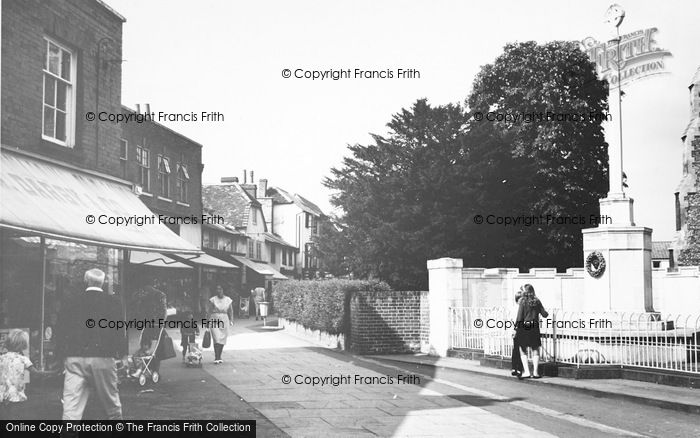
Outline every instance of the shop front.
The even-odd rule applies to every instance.
[[[106,273],[105,291],[120,298],[126,320],[127,316],[125,304],[132,289],[129,261],[131,251],[187,254],[193,256],[202,252],[158,222],[151,212],[132,191],[130,183],[69,165],[49,161],[40,156],[2,147],[0,161],[0,336],[13,328],[26,329],[30,334],[30,359],[41,368],[50,369],[58,366],[54,354],[54,328],[63,303],[70,297],[84,290],[83,276],[86,270],[98,268]]]

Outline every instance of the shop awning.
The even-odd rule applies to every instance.
[[[171,268],[175,268],[192,269],[192,267],[159,253],[151,252],[131,251],[129,262],[135,265],[142,265],[154,267]]]
[[[270,266],[266,264],[255,262],[245,257],[239,256],[231,255],[232,258],[239,262],[243,265],[253,270],[259,274],[272,277],[272,279],[286,280],[288,278]]]
[[[194,256],[186,254],[175,254],[178,256],[186,260],[186,261],[205,266],[222,268],[239,269],[239,267],[237,266],[205,253]]]
[[[53,163],[34,155],[2,148],[0,159],[0,226],[46,237],[88,244],[135,250],[194,254],[201,253],[197,248],[174,233],[164,225],[160,224],[158,215],[154,215],[131,190],[130,186],[122,181],[105,177],[67,165]]]

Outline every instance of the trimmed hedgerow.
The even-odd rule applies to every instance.
[[[299,323],[310,329],[326,331],[331,334],[346,334],[349,321],[349,301],[352,293],[358,291],[390,291],[391,289],[386,283],[377,281],[332,279],[333,280],[289,280],[278,283],[273,291],[274,300],[279,316]]]

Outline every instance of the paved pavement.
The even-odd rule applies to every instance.
[[[294,437],[365,436],[463,436],[467,433],[484,437],[498,437],[507,436],[544,438],[554,436],[540,431],[532,427],[489,412],[476,405],[462,402],[433,389],[430,382],[411,380],[412,374],[400,371],[386,373],[368,368],[352,357],[325,349],[281,331],[262,331],[253,320],[237,320],[236,329],[227,344],[223,357],[226,362],[222,365],[207,365],[208,372],[287,433]],[[305,379],[327,379],[327,383],[312,384]],[[333,387],[331,378],[347,378]],[[211,362],[211,353],[207,353],[205,362]],[[282,381],[287,377],[292,379],[288,385]],[[406,376],[403,382],[399,382],[400,376]]]
[[[355,356],[325,348],[286,332],[263,329],[260,321],[238,319],[223,354],[224,364],[214,366],[212,348],[204,352],[204,368],[185,368],[178,358],[161,364],[161,381],[144,389],[128,382],[121,386],[125,419],[256,419],[259,437],[407,436],[564,437],[650,436],[679,437],[700,436],[699,415],[640,404],[629,398],[615,399],[619,392],[675,398],[682,403],[697,403],[699,393],[686,389],[664,387],[625,381],[568,381],[545,378],[539,381],[521,381],[507,377],[507,371],[485,368],[460,359],[441,359],[408,355],[384,356]],[[27,418],[60,419],[60,381],[32,385],[28,390],[29,401],[24,410]],[[99,403],[90,403],[85,418],[102,419]],[[173,331],[170,336],[179,345],[179,333]]]
[[[207,371],[290,436],[503,436],[528,437],[566,436],[571,437],[606,436],[700,436],[699,416],[605,397],[598,393],[590,394],[557,385],[549,379],[525,382],[504,378],[505,370],[488,370],[493,376],[469,368],[475,364],[461,362],[463,369],[447,368],[442,364],[417,363],[432,358],[413,358],[409,356],[359,357],[327,349],[283,331],[263,331],[255,320],[238,320],[224,354],[225,364],[216,366],[207,364]],[[648,390],[655,385],[612,381],[613,391]],[[699,397],[688,390],[663,387],[659,392],[679,390],[677,396]],[[461,359],[451,359],[456,366],[460,365]],[[211,353],[207,352],[207,362],[211,361]],[[288,375],[292,382],[282,381]],[[580,381],[572,385],[586,385]]]

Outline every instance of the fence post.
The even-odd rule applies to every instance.
[[[552,313],[552,320],[553,328],[552,332],[553,348],[553,362],[556,363],[557,361],[557,326],[556,322],[557,320],[556,315],[557,313],[555,308]]]
[[[462,271],[463,263],[462,259],[442,258],[435,260],[428,260],[427,265],[429,276],[429,292],[428,296],[430,321],[429,340],[429,354],[441,357],[445,357],[449,348],[452,328],[450,324],[450,306],[462,304]]]

